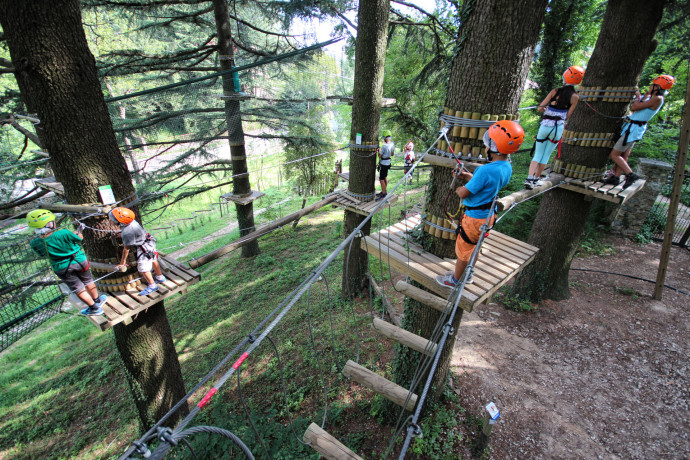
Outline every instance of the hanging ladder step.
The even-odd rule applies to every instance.
[[[406,296],[418,301],[421,303],[441,312],[445,311],[448,304],[448,300],[435,295],[409,284],[401,280],[396,283],[396,290],[397,290]],[[459,304],[462,309],[469,310],[468,306],[464,304]]]
[[[346,376],[360,384],[378,393],[384,397],[412,412],[417,401],[417,395],[412,393],[406,405],[406,401],[409,393],[407,389],[392,382],[381,376],[350,360],[348,360],[342,372]]]
[[[310,444],[312,448],[329,460],[348,460],[352,459],[359,460],[363,459],[353,452],[343,444],[315,423],[311,423],[304,434],[303,439],[306,443]]]
[[[432,356],[436,349],[436,344],[424,338],[378,318],[374,318],[373,323],[375,330],[381,334],[421,353]]]

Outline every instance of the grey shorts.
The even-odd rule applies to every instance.
[[[629,149],[633,148],[636,142],[637,141],[628,142],[627,144],[623,144],[625,136],[621,136],[616,143],[613,148],[615,150],[624,152]]]
[[[93,278],[89,269],[89,265],[88,261],[80,263],[71,263],[66,269],[60,270],[55,272],[59,279],[66,283],[71,292],[78,293],[84,290],[86,285],[88,285],[94,282]]]

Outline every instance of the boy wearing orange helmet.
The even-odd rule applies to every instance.
[[[136,221],[134,212],[127,208],[117,207],[109,212],[110,219],[121,226],[121,235],[124,247],[118,268],[126,266],[127,257],[131,248],[136,249],[137,268],[142,277],[147,282],[147,287],[139,293],[140,297],[153,293],[159,289],[158,284],[166,281],[165,277],[162,273],[158,259],[158,254],[156,251],[155,238],[145,231],[141,225]],[[156,275],[154,278],[151,272],[153,270]]]
[[[620,185],[620,174],[625,174],[624,190],[641,177],[633,172],[627,161],[635,143],[641,139],[646,131],[647,123],[662,107],[664,100],[663,96],[666,90],[671,89],[675,81],[675,77],[668,75],[659,75],[653,81],[644,97],[637,91],[631,106],[632,114],[626,117],[619,137],[609,156],[615,164],[613,169],[606,172],[605,184]]]
[[[484,135],[484,143],[486,147],[486,153],[490,163],[477,168],[473,173],[464,170],[459,173],[461,178],[467,181],[465,185],[457,188],[456,193],[463,201],[465,211],[457,232],[456,246],[455,251],[458,258],[453,272],[437,276],[436,281],[443,286],[455,287],[465,270],[482,232],[481,228],[490,216],[489,226],[493,225],[496,217],[492,204],[499,191],[508,183],[512,174],[512,167],[508,159],[508,155],[516,152],[520,147],[524,139],[524,129],[515,121],[505,120],[492,124]],[[466,283],[473,283],[473,276],[471,272],[467,279]]]
[[[529,167],[528,177],[525,182],[525,188],[530,189],[542,185],[540,177],[546,166],[553,151],[561,139],[566,121],[574,111],[579,100],[579,96],[573,86],[580,84],[586,71],[580,66],[571,66],[563,74],[564,86],[551,90],[541,103],[538,109],[543,115],[534,148],[534,155]]]

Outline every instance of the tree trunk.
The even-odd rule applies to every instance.
[[[355,46],[355,73],[350,144],[356,144],[357,133],[361,134],[361,145],[369,145],[378,146],[378,141],[386,48],[388,32],[389,0],[361,0],[358,12],[358,31]],[[374,200],[377,157],[376,150],[351,148],[348,190],[354,194],[369,196],[365,201]],[[354,296],[366,286],[368,259],[367,253],[360,248],[360,238],[355,238],[352,245],[345,249],[342,287],[343,295]],[[362,215],[346,210],[344,218],[344,232],[347,236],[365,219]],[[369,235],[371,226],[369,221],[363,230],[363,235]]]
[[[118,147],[97,74],[94,58],[89,50],[83,30],[78,0],[71,0],[58,3],[46,0],[26,2],[0,0],[0,20],[16,70],[15,75],[23,99],[29,109],[37,113],[41,122],[43,147],[50,152],[52,166],[57,180],[63,184],[67,201],[73,204],[100,202],[98,187],[110,183],[117,200],[133,196],[135,192],[127,167]],[[175,355],[169,326],[164,314],[140,314],[131,325],[121,329],[122,340],[116,342],[132,348],[118,348],[129,374],[143,393],[133,395],[142,413],[157,414],[170,408],[157,398],[165,392],[167,403],[181,399],[185,392],[178,361]],[[85,232],[84,245],[89,258],[110,258],[116,255],[108,232]],[[128,356],[136,355],[139,362],[162,352],[168,353],[166,365],[160,372],[151,372],[152,363],[142,368],[128,367]],[[95,216],[87,222],[92,227],[112,230],[113,226],[105,216]],[[161,302],[148,310],[164,310]],[[142,419],[145,427],[151,421]],[[142,330],[141,324],[151,325]],[[186,406],[178,414],[186,413]]]
[[[231,156],[234,177],[233,182],[233,194],[239,196],[251,194],[251,187],[248,172],[244,137],[239,100],[225,100],[225,112]],[[218,37],[218,50],[222,70],[230,70],[234,65],[234,49],[227,2],[223,0],[213,0],[214,12]],[[237,218],[241,237],[255,230],[253,210],[253,202],[245,205],[235,203]],[[251,257],[260,254],[258,240],[242,247],[242,257]],[[223,94],[235,93],[232,74],[223,75]]]
[[[468,2],[460,14],[463,24],[459,31],[458,45],[460,49],[453,60],[448,86],[446,105],[452,115],[465,117],[462,112],[499,115],[503,118],[515,118],[546,8],[547,0],[532,0],[520,2],[509,0],[488,0],[476,2]],[[427,220],[431,216],[444,217],[444,203],[449,195],[445,209],[451,214],[455,214],[459,207],[459,198],[453,191],[448,195],[452,178],[450,169],[436,166],[432,170],[426,208]],[[425,338],[430,338],[442,314],[412,299],[406,297],[403,327]],[[418,361],[418,354],[399,346],[394,365],[395,378],[398,383],[410,383]],[[455,338],[454,334],[447,341],[440,358],[438,368],[432,382],[431,399],[439,398],[448,374]],[[436,256],[455,258],[455,241],[438,238],[430,234],[425,234],[425,247]],[[459,129],[450,129],[447,135],[454,146],[466,145],[484,151],[478,130],[468,130],[464,133]],[[456,314],[452,326],[457,332],[462,316],[462,309]]]
[[[584,194],[557,189],[546,194],[543,199],[532,228],[529,243],[541,248],[536,258],[518,277],[513,289],[513,295],[527,300],[536,301],[546,298],[561,300],[569,297],[568,276],[571,262],[579,243],[592,202],[584,200]],[[604,86],[631,87],[636,85],[647,59],[657,45],[654,36],[662,15],[664,1],[650,2],[643,0],[613,0],[608,2],[604,19],[597,43],[587,68],[583,86]],[[568,130],[576,132],[607,133],[616,133],[620,130],[621,120],[599,116],[580,101],[569,122]],[[563,143],[562,148],[562,158],[564,162],[604,170],[611,147],[591,147],[575,146]],[[594,100],[588,103],[601,113],[616,117],[625,115],[628,102],[605,102]]]

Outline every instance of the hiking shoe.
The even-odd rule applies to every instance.
[[[623,187],[623,189],[625,189],[632,185],[636,181],[641,179],[641,177],[632,171],[631,173],[626,175],[625,177],[625,181]]]
[[[532,190],[534,188],[535,180],[533,179],[529,179],[529,178],[525,180],[524,185],[526,189]]]
[[[447,287],[453,288],[456,286],[457,282],[454,278],[452,274],[448,273],[445,274],[436,276],[436,282],[441,285]]]
[[[603,180],[603,183],[616,186],[620,184],[620,178],[614,175],[613,175]]]
[[[158,285],[154,284],[147,287],[139,293],[139,296],[146,296],[156,291],[158,291]]]
[[[82,309],[80,313],[85,316],[103,315],[103,309],[99,307],[88,307],[83,309]]]
[[[386,193],[382,193],[377,196],[376,201],[379,201],[385,198],[387,195]]]
[[[163,275],[157,275],[159,276],[155,276],[154,281],[155,279],[156,283],[161,284],[167,281],[167,278]]]
[[[101,295],[101,296],[94,300],[94,303],[93,308],[100,308],[106,302],[107,298],[107,296],[105,295]]]

